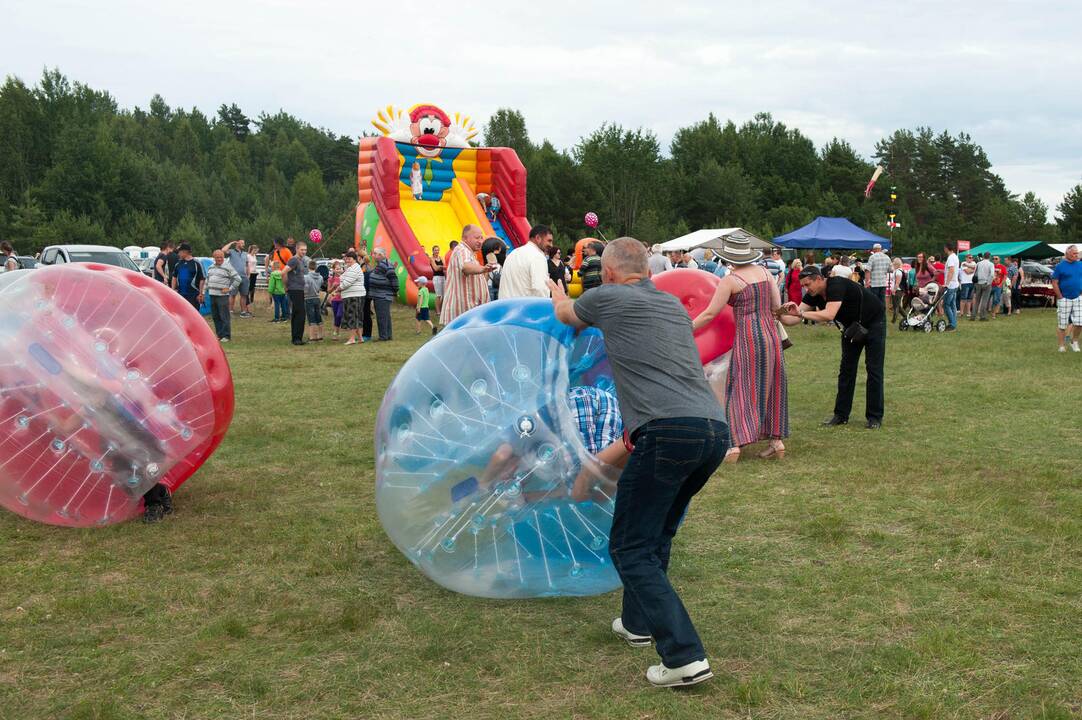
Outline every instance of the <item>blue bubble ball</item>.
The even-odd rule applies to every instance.
[[[572,395],[607,398],[616,407],[615,390],[601,335],[593,328],[580,332],[556,320],[549,300],[517,299],[488,303],[460,316],[423,347],[402,367],[385,395],[376,423],[376,502],[381,524],[398,549],[428,577],[449,590],[492,599],[592,595],[610,591],[621,585],[607,552],[617,471],[598,462],[587,446],[598,443],[582,436]],[[592,489],[588,499],[576,502],[569,491],[581,472]]]

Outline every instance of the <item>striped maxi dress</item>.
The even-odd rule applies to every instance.
[[[764,280],[746,285],[740,292],[732,294],[728,302],[733,307],[736,327],[726,389],[728,418],[733,446],[741,446],[765,439],[783,439],[789,436],[787,385],[783,354],[775,320],[771,312],[773,287],[773,281]]]

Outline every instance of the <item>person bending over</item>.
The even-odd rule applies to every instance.
[[[785,325],[794,325],[805,319],[817,322],[835,323],[842,331],[841,342],[841,360],[834,414],[822,424],[834,426],[847,424],[851,410],[860,354],[864,352],[867,375],[866,408],[866,429],[880,429],[884,413],[884,365],[886,338],[886,317],[884,304],[868,289],[846,278],[838,277],[824,278],[817,267],[807,267],[800,273],[800,282],[806,293],[800,305],[790,302],[778,309],[779,318]]]
[[[579,329],[594,325],[602,331],[616,386],[621,413],[634,448],[618,480],[609,551],[624,586],[622,612],[612,623],[612,631],[634,646],[654,641],[662,662],[647,669],[646,679],[655,686],[670,687],[696,684],[713,677],[700,637],[667,574],[672,542],[692,497],[702,488],[719,465],[730,443],[723,411],[707,383],[692,334],[691,318],[676,297],[658,290],[651,281],[646,249],[637,239],[625,237],[612,241],[602,253],[602,284],[573,301],[554,283],[549,283],[556,315],[561,321]]]

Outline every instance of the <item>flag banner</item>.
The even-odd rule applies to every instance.
[[[877,165],[870,180],[867,185],[864,194],[865,198],[869,198],[876,183],[879,178],[884,171],[884,169],[881,165]]]

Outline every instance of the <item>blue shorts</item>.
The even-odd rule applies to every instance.
[[[417,311],[415,316],[417,321],[430,321],[430,312],[429,308],[425,307]]]
[[[308,324],[316,325],[323,324],[319,298],[307,298],[305,301],[305,306],[307,317]]]
[[[966,284],[961,284],[960,289],[959,300],[968,300],[972,298],[973,290],[973,283],[964,283]]]

